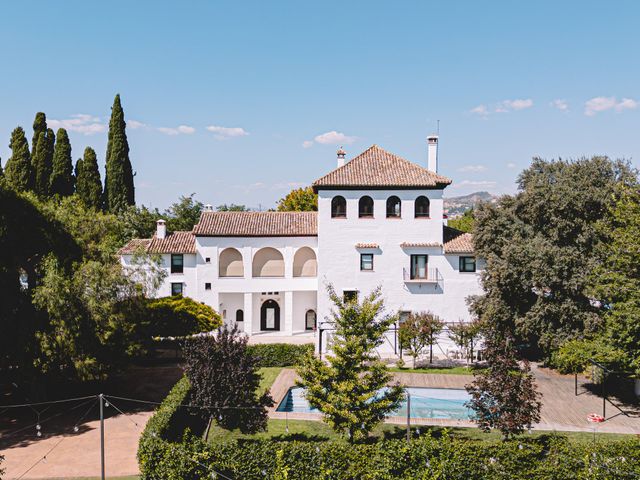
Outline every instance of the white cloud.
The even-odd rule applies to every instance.
[[[356,141],[357,137],[345,135],[344,133],[338,132],[334,130],[315,136],[313,140],[307,140],[302,143],[303,148],[309,148],[316,143],[324,145],[339,145],[350,144]]]
[[[227,127],[217,126],[212,125],[206,127],[206,130],[215,134],[215,139],[222,140],[236,137],[240,137],[249,135],[249,132],[240,127]]]
[[[639,104],[636,100],[629,98],[622,98],[620,102],[614,97],[604,97],[595,97],[585,102],[585,115],[590,116],[596,115],[597,113],[613,109],[617,112],[630,109],[636,109]]]
[[[567,101],[563,99],[555,99],[549,104],[552,106],[556,108],[561,111],[565,112],[569,110],[569,106]]]
[[[134,120],[127,120],[126,122],[128,127],[132,129],[136,129],[145,128],[148,126],[145,123]]]
[[[190,126],[182,125],[175,128],[165,127],[158,127],[157,130],[162,133],[168,135],[173,136],[183,134],[191,135],[195,132],[195,128]]]
[[[516,164],[512,162],[510,162],[506,164],[507,168],[511,169],[516,168]]]
[[[482,181],[468,180],[464,180],[459,182],[454,183],[451,188],[462,188],[466,187],[485,188],[491,188],[496,186],[498,182],[492,181]]]
[[[48,119],[48,126],[53,129],[63,128],[69,131],[81,133],[84,135],[91,135],[106,131],[107,125],[101,122],[101,118],[86,114],[74,114],[68,119],[57,120],[53,119]]]
[[[488,106],[484,104],[479,105],[470,110],[470,113],[480,115],[478,116],[485,117],[494,113],[507,113],[513,111],[518,111],[532,107],[534,103],[532,99],[515,99],[511,100],[507,99],[491,106]]]
[[[481,172],[487,170],[487,167],[483,165],[467,165],[456,169],[460,172]]]

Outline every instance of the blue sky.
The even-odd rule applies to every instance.
[[[165,208],[181,194],[193,193],[204,203],[239,203],[268,209],[292,187],[306,185],[335,166],[335,149],[343,143],[350,158],[375,143],[410,160],[426,165],[426,135],[434,131],[440,119],[440,171],[455,181],[444,193],[451,196],[482,190],[503,194],[515,191],[515,178],[534,156],[566,158],[597,154],[628,158],[637,166],[640,155],[640,2],[541,1],[533,2],[492,1],[304,2],[144,1],[70,2],[3,2],[0,19],[0,151],[3,166],[9,155],[8,140],[15,125],[25,126],[30,140],[34,113],[44,111],[53,126],[68,126],[75,160],[88,144],[96,149],[102,165],[106,143],[106,124],[115,92],[122,94],[139,203]]]

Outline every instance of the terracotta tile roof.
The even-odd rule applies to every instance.
[[[358,187],[381,188],[405,187],[422,188],[443,188],[450,184],[451,180],[447,178],[384,150],[375,144],[347,163],[317,180],[313,184],[314,190],[336,187]]]
[[[425,247],[442,247],[442,244],[437,242],[404,242],[399,245],[403,248]]]
[[[317,212],[203,212],[198,223],[193,230],[193,234],[201,236],[250,237],[291,236],[317,236]]]
[[[154,235],[148,248],[148,253],[171,253],[196,254],[195,236],[191,232],[181,231],[177,231],[169,234],[163,239],[159,239]]]
[[[191,232],[178,231],[170,233],[163,239],[158,239],[155,235],[150,239],[132,239],[123,247],[117,252],[121,255],[132,254],[141,247],[146,253],[161,254],[177,253],[188,254],[196,254],[195,237]]]
[[[472,234],[463,232],[459,230],[446,226],[443,227],[444,247],[444,253],[474,253],[473,238]]]
[[[139,249],[146,250],[152,239],[141,239],[133,238],[128,243],[118,250],[118,254],[122,255],[135,253]]]
[[[379,245],[375,243],[358,243],[354,246],[358,249],[375,249],[379,248]]]

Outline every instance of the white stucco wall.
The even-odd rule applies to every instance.
[[[345,290],[358,290],[360,296],[365,295],[378,286],[382,287],[386,307],[389,312],[430,310],[446,321],[471,320],[466,304],[466,297],[480,292],[479,277],[478,273],[459,273],[457,255],[444,255],[442,247],[402,248],[401,243],[442,243],[443,219],[442,190],[334,190],[321,190],[319,194],[318,241],[319,258],[318,315],[319,320],[327,319],[331,309],[331,303],[326,292],[325,284],[332,284],[339,295]],[[428,268],[437,268],[443,279],[438,284],[404,282],[404,270],[410,271],[410,254],[428,254]],[[430,219],[414,218],[414,201],[420,194],[430,198]],[[358,218],[358,199],[364,195],[370,195],[374,200],[374,218]],[[331,199],[336,195],[342,195],[347,201],[347,218],[331,218]],[[402,215],[400,219],[386,217],[386,199],[393,194],[402,200]],[[374,271],[360,271],[360,253],[374,253]],[[358,243],[378,243],[378,249],[356,249]]]

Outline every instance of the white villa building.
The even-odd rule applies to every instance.
[[[438,136],[429,136],[427,165],[419,166],[374,145],[349,161],[345,161],[345,151],[338,150],[338,167],[313,183],[318,199],[318,212],[215,212],[208,206],[191,232],[167,232],[163,221],[159,221],[153,239],[134,239],[120,251],[123,264],[128,266],[136,249],[161,255],[168,274],[157,295],[183,294],[211,306],[221,314],[228,325],[237,324],[246,334],[284,337],[303,336],[322,342],[322,330],[330,331],[329,319],[332,307],[325,285],[332,284],[336,292],[347,296],[364,295],[381,285],[387,312],[432,311],[446,322],[469,321],[470,317],[465,298],[480,293],[479,272],[483,263],[474,257],[471,235],[447,227],[443,212],[443,191],[452,181],[437,173]]]

